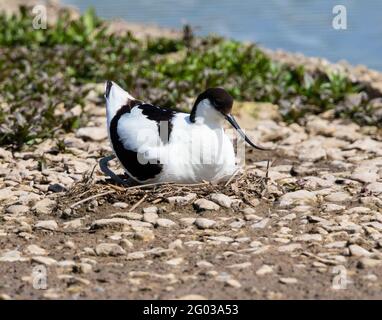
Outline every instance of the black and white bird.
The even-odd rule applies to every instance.
[[[224,121],[228,121],[251,146],[261,150],[266,150],[252,143],[240,128],[231,113],[234,99],[222,88],[210,88],[206,90],[197,97],[190,114],[156,106],[137,100],[114,82],[107,81],[105,85],[105,96],[107,108],[107,126],[111,145],[116,156],[128,175],[136,181],[140,183],[173,182],[186,183],[194,183],[203,181],[220,181],[228,179],[238,168],[236,163],[234,148],[231,140],[224,130]]]

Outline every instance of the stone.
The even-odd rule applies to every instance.
[[[57,265],[57,261],[54,259],[49,257],[41,256],[35,256],[33,257],[32,258],[33,263],[34,262],[48,266],[52,266]]]
[[[317,146],[318,147],[313,147],[303,148],[299,150],[298,155],[299,160],[304,161],[310,161],[315,162],[326,158],[327,156],[327,154],[324,148]]]
[[[362,258],[357,265],[357,267],[363,269],[379,267],[382,265],[382,260],[373,259],[369,258]]]
[[[93,266],[91,264],[82,262],[78,264],[78,271],[81,273],[86,274],[92,272],[93,268]]]
[[[126,251],[120,246],[116,244],[112,243],[102,243],[98,245],[97,245],[95,249],[96,254],[99,256],[118,256],[125,255],[126,253]]]
[[[340,203],[342,202],[349,201],[353,198],[346,192],[335,192],[330,194],[325,197],[325,201],[332,202],[336,202]]]
[[[196,219],[197,218],[189,217],[184,217],[186,218],[181,218],[180,221],[183,225],[189,226],[194,224]]]
[[[0,159],[4,159],[7,162],[11,162],[11,161],[13,157],[11,152],[3,148],[0,148]]]
[[[191,202],[196,199],[197,196],[196,193],[188,193],[187,195],[183,196],[177,196],[169,197],[166,199],[169,203],[173,203],[179,205],[185,205]]]
[[[56,201],[53,200],[48,198],[44,198],[36,203],[33,207],[32,209],[38,214],[50,214],[56,205]]]
[[[194,202],[194,207],[198,212],[208,210],[219,210],[220,206],[213,202],[206,199],[199,199]]]
[[[253,265],[251,264],[253,263],[247,262],[243,262],[245,263],[240,263],[227,266],[227,268],[232,269],[238,269],[240,270],[245,269]]]
[[[225,282],[225,284],[226,284],[231,287],[237,288],[241,288],[242,286],[240,282],[235,279],[229,278],[231,279],[227,279]]]
[[[46,255],[49,253],[44,249],[36,245],[32,244],[30,245],[28,245],[25,251],[31,255],[41,256]]]
[[[56,221],[54,220],[41,220],[43,221],[39,221],[33,226],[37,229],[43,229],[47,230],[54,231],[58,229],[58,225]]]
[[[214,193],[210,195],[210,199],[214,202],[223,207],[227,208],[231,208],[233,201],[230,197],[221,193]]]
[[[270,220],[269,218],[265,218],[263,219],[259,222],[253,224],[250,226],[254,229],[264,229],[266,227]]]
[[[5,211],[7,214],[12,214],[19,215],[24,214],[30,211],[30,208],[28,206],[22,205],[12,205],[8,207],[7,208]]]
[[[156,225],[161,227],[168,228],[173,227],[177,225],[176,223],[169,219],[161,218],[160,218],[156,220]]]
[[[261,276],[263,276],[270,273],[273,273],[273,267],[269,265],[263,265],[256,271],[256,275]]]
[[[283,207],[287,207],[293,205],[311,204],[316,203],[317,199],[316,195],[312,192],[304,190],[298,190],[300,191],[296,191],[287,193],[280,197],[280,206]]]
[[[371,183],[366,186],[366,192],[370,192],[370,193],[378,195],[382,194],[382,183],[380,182],[373,182],[375,183]]]
[[[65,187],[58,183],[53,183],[55,184],[50,184],[48,188],[48,192],[49,191],[56,193],[68,191],[67,190]]]
[[[212,228],[216,223],[216,221],[204,218],[196,218],[195,222],[194,222],[196,226],[200,229],[205,229]]]
[[[143,252],[139,251],[137,252],[132,252],[127,255],[127,260],[138,260],[143,259],[145,258],[145,254]]]
[[[11,190],[13,189],[11,188],[3,188],[3,186],[0,190],[0,201],[2,201],[14,198],[15,196],[15,192]]]
[[[100,219],[95,221],[91,224],[91,228],[92,230],[106,228],[112,228],[121,227],[125,225],[129,225],[129,221],[127,219],[121,218],[111,218],[107,219]]]
[[[328,203],[323,205],[323,211],[326,212],[331,212],[329,213],[335,212],[339,212],[345,210],[346,207],[341,205],[330,203]]]
[[[100,141],[105,140],[107,137],[107,130],[103,127],[83,127],[79,129],[78,129],[75,135],[79,138],[86,139],[84,140]]]
[[[168,248],[171,249],[181,249],[183,248],[183,244],[181,239],[177,239],[169,243]]]
[[[158,208],[156,206],[152,206],[150,207],[145,208],[141,211],[143,211],[143,213],[153,213],[158,214]]]
[[[350,178],[354,180],[359,181],[363,183],[371,183],[376,182],[376,181],[379,177],[376,170],[374,170],[368,167],[364,168],[363,167],[359,167],[351,176]]]
[[[351,255],[353,256],[360,257],[367,257],[371,255],[371,253],[365,249],[358,245],[354,244],[353,244],[349,246],[349,250]]]
[[[199,261],[196,263],[197,267],[204,268],[209,268],[213,267],[213,264],[207,261],[203,260]]]
[[[143,216],[143,215],[138,213],[132,212],[118,212],[120,213],[115,213],[110,216],[112,218],[122,218],[130,220],[142,220]]]
[[[166,261],[166,265],[167,264],[171,266],[177,266],[183,263],[184,259],[181,257],[177,257],[179,258],[174,258]]]
[[[0,255],[0,262],[11,262],[26,261],[27,259],[22,257],[20,252],[17,250],[9,250]]]
[[[134,237],[139,240],[146,241],[151,241],[155,239],[155,237],[154,232],[150,229],[145,228],[141,228],[135,231]]]
[[[305,234],[295,237],[296,242],[297,241],[310,242],[322,241],[322,235],[320,234]]]
[[[129,205],[127,203],[123,202],[117,202],[113,204],[113,208],[114,207],[122,209],[125,209],[129,207]]]
[[[279,247],[278,250],[280,252],[294,252],[296,250],[302,249],[302,248],[301,244],[296,243],[292,243],[290,244],[284,245]]]
[[[63,223],[63,228],[65,229],[69,228],[70,229],[78,229],[82,227],[83,226],[82,219],[83,218],[77,218]]]
[[[280,283],[285,284],[294,284],[298,282],[299,281],[295,278],[280,278],[279,281]]]
[[[144,213],[143,216],[143,221],[153,224],[155,224],[158,218],[158,214],[157,214],[153,212],[147,212],[149,213]]]
[[[210,236],[209,235],[208,240],[219,242],[229,243],[234,241],[233,238],[225,236]]]

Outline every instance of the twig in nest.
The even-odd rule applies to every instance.
[[[144,195],[141,199],[132,206],[129,210],[130,212],[134,210],[142,203],[143,203],[143,202],[147,197],[147,195]]]
[[[240,170],[240,168],[236,169],[235,171],[231,176],[224,186],[225,187],[229,185],[233,179],[237,174]]]
[[[115,190],[111,190],[106,192],[105,192],[91,196],[87,198],[81,200],[75,203],[70,206],[71,209],[77,206],[78,205],[93,199],[110,194],[114,193],[117,191]]]

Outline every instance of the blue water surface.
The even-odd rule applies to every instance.
[[[130,21],[154,24],[166,27],[181,28],[184,23],[189,23],[196,28],[196,34],[203,34],[214,33],[239,40],[247,40],[255,42],[272,49],[282,49],[294,52],[300,52],[306,55],[324,57],[334,62],[343,59],[347,60],[353,64],[363,64],[382,71],[382,0],[344,0],[340,1],[330,0],[235,0],[140,0],[63,0],[63,2],[78,7],[82,12],[91,5],[95,8],[98,15],[104,18],[122,18]],[[333,13],[333,7],[339,4],[344,5],[347,10],[347,30],[336,30],[332,27]]]

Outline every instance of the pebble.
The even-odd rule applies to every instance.
[[[301,244],[295,243],[291,243],[293,244],[289,244],[278,247],[278,251],[281,252],[294,252],[296,250],[302,249],[302,248]]]
[[[54,259],[50,257],[40,256],[35,256],[33,257],[32,258],[33,263],[34,262],[48,266],[52,266],[57,265],[57,261]]]
[[[142,214],[131,212],[122,212],[118,213],[115,213],[111,215],[111,218],[122,218],[130,220],[142,220],[143,216]]]
[[[56,193],[63,192],[67,191],[67,190],[63,185],[56,183],[52,184],[50,184],[48,188],[48,192],[49,191]]]
[[[269,265],[263,265],[256,271],[256,275],[261,276],[271,273],[273,273],[273,267]]]
[[[195,209],[200,212],[200,211],[211,210],[219,210],[220,206],[213,202],[206,199],[199,199],[195,201],[193,205],[194,205]]]
[[[154,232],[150,229],[145,228],[141,228],[135,231],[134,237],[139,240],[146,241],[151,241],[155,239],[155,237]]]
[[[320,234],[305,234],[295,237],[296,242],[297,241],[312,242],[318,241],[322,241],[322,235]]]
[[[382,265],[382,260],[378,260],[369,258],[362,258],[359,262],[357,266],[362,269],[372,268],[379,267]]]
[[[226,284],[231,287],[237,288],[241,288],[242,286],[240,282],[238,280],[230,278],[231,279],[227,279],[225,282],[225,284]]]
[[[348,193],[344,192],[335,192],[330,194],[325,197],[325,201],[333,202],[337,202],[339,203],[351,200],[352,198]]]
[[[47,230],[54,231],[58,229],[58,225],[56,221],[54,220],[41,220],[43,221],[39,221],[33,226],[37,229],[43,229]]]
[[[349,249],[352,256],[361,257],[367,257],[371,255],[371,253],[365,249],[358,245],[354,244],[349,246]]]
[[[287,284],[294,284],[298,282],[299,281],[295,278],[280,278],[279,281],[280,283]]]
[[[169,243],[168,248],[171,249],[181,249],[183,248],[183,244],[181,239],[177,239]]]
[[[205,229],[212,228],[216,223],[216,221],[204,218],[196,218],[195,222],[194,222],[197,227],[201,229]]]
[[[49,253],[44,249],[36,245],[32,244],[30,245],[28,245],[25,251],[30,254],[33,255],[41,256],[46,255]]]
[[[326,212],[339,212],[345,210],[346,207],[341,205],[329,203],[323,205],[323,211]]]
[[[83,225],[82,218],[77,218],[63,223],[63,228],[65,229],[69,228],[70,229],[78,229],[82,227]]]
[[[194,224],[196,219],[196,218],[191,217],[187,217],[185,218],[181,218],[180,221],[183,225],[189,226]]]
[[[123,202],[117,202],[113,204],[113,207],[117,208],[124,209],[128,208],[129,206],[127,203]]]
[[[196,199],[197,195],[196,193],[188,193],[187,195],[183,196],[178,196],[168,197],[167,200],[169,203],[173,203],[179,205],[185,205],[191,202]]]
[[[143,259],[145,258],[145,254],[143,252],[139,251],[140,252],[134,252],[128,253],[127,258],[127,260],[138,260]]]
[[[310,204],[314,203],[318,200],[317,199],[316,195],[312,192],[304,190],[298,190],[300,191],[296,191],[287,193],[280,197],[280,206],[283,207],[287,207],[293,205]]]
[[[171,266],[177,266],[183,263],[184,261],[185,260],[181,257],[179,257],[177,258],[171,259],[166,261],[166,265],[167,264]]]
[[[214,202],[223,207],[227,208],[231,208],[233,201],[230,197],[221,193],[214,193],[210,195],[210,199]]]
[[[5,252],[1,255],[0,256],[0,262],[13,262],[22,261],[26,261],[27,259],[22,257],[20,252],[17,250],[11,250]]]
[[[203,260],[199,261],[196,263],[197,267],[204,268],[209,268],[213,267],[213,264],[207,261]]]
[[[118,256],[125,255],[126,253],[126,251],[120,246],[116,244],[112,243],[102,243],[98,245],[97,245],[95,249],[96,254],[99,256]]]
[[[269,218],[265,218],[261,220],[261,221],[251,225],[252,228],[255,229],[264,229],[266,227],[270,220]]]
[[[370,193],[378,195],[382,194],[382,183],[380,182],[373,182],[375,183],[371,183],[366,186],[366,192],[370,192]]]
[[[17,215],[24,214],[30,211],[30,208],[28,206],[22,205],[14,205],[10,206],[4,211],[9,214],[13,214]]]
[[[159,211],[157,207],[156,206],[152,206],[150,207],[145,208],[141,211],[143,211],[143,213],[153,213],[158,214],[158,210]]]
[[[38,214],[49,214],[53,211],[52,210],[56,205],[56,201],[52,200],[48,198],[46,198],[39,201],[34,205],[32,209]]]
[[[76,135],[79,139],[80,138],[87,140],[96,141],[101,141],[106,139],[107,137],[107,130],[103,127],[84,127],[77,130]]]
[[[253,265],[251,264],[253,263],[247,262],[243,262],[245,263],[240,263],[227,266],[227,268],[232,269],[238,269],[240,270],[245,269]]]
[[[153,224],[155,224],[158,218],[158,214],[157,213],[149,212],[148,213],[144,213],[143,216],[143,221]]]
[[[173,221],[169,219],[161,218],[160,218],[156,220],[156,225],[160,227],[168,228],[176,226],[177,224]]]
[[[108,219],[100,219],[95,221],[91,224],[91,228],[92,230],[106,228],[112,228],[124,226],[129,224],[129,222],[127,219],[121,218],[110,218]]]

